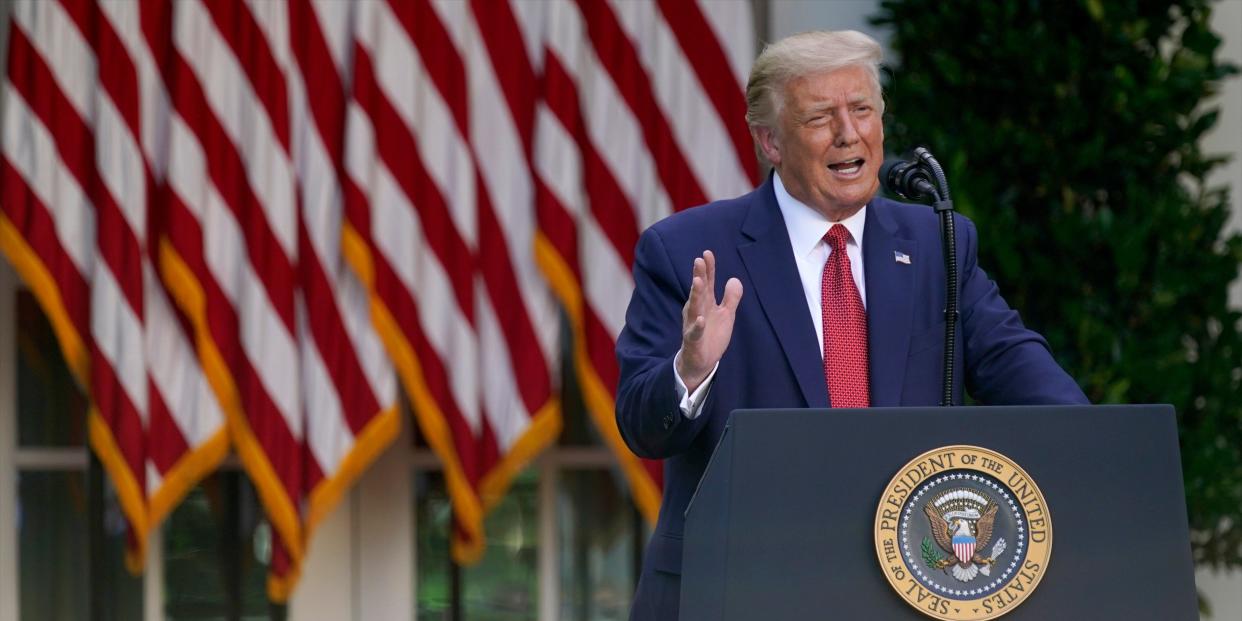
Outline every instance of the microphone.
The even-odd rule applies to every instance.
[[[945,270],[946,301],[944,310],[945,322],[945,339],[943,363],[942,406],[952,406],[955,394],[956,335],[959,312],[958,272],[955,227],[953,216],[953,206],[944,172],[937,160],[927,149],[920,147],[914,150],[915,160],[887,159],[880,169],[879,178],[886,191],[911,201],[932,200],[933,209],[940,216]]]
[[[917,162],[911,162],[894,158],[890,158],[885,161],[879,172],[879,178],[883,187],[890,193],[912,201],[919,201],[936,198],[938,194],[930,179],[928,172]]]

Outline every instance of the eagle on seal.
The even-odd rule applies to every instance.
[[[990,567],[1005,547],[1004,539],[998,540],[989,557],[984,557],[975,550],[984,549],[991,541],[994,522],[999,506],[990,502],[981,515],[973,511],[974,515],[960,515],[952,511],[942,516],[929,504],[924,506],[924,511],[929,519],[934,540],[950,556],[937,562],[936,569],[951,569],[952,575],[960,581],[965,582],[972,580],[980,573],[986,576],[990,575]],[[977,516],[972,533],[972,524],[968,518]]]

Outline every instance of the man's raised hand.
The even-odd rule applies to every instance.
[[[718,305],[715,293],[716,264],[713,253],[709,250],[704,252],[702,257],[694,260],[692,284],[688,300],[683,308],[683,338],[681,352],[676,370],[689,392],[693,393],[713,369],[723,355],[730,341],[737,308],[743,293],[742,283],[736,278],[730,278],[725,286],[723,300]]]

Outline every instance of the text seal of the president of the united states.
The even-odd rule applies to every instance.
[[[1022,603],[1034,591],[1047,571],[1052,541],[1052,525],[1046,501],[1031,477],[1008,457],[994,451],[976,446],[956,445],[926,451],[900,469],[883,491],[876,514],[874,534],[877,555],[886,578],[901,598],[925,614],[938,619],[958,621],[979,621],[998,618]]]

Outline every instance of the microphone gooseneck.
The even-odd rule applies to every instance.
[[[956,358],[956,334],[959,315],[959,292],[955,226],[951,196],[946,176],[939,162],[926,148],[919,147],[914,150],[914,160],[889,159],[882,165],[879,176],[881,183],[887,191],[908,200],[921,202],[930,200],[935,211],[940,215],[943,251],[946,273],[945,342],[943,364],[943,381],[941,406],[950,406],[954,405]]]

